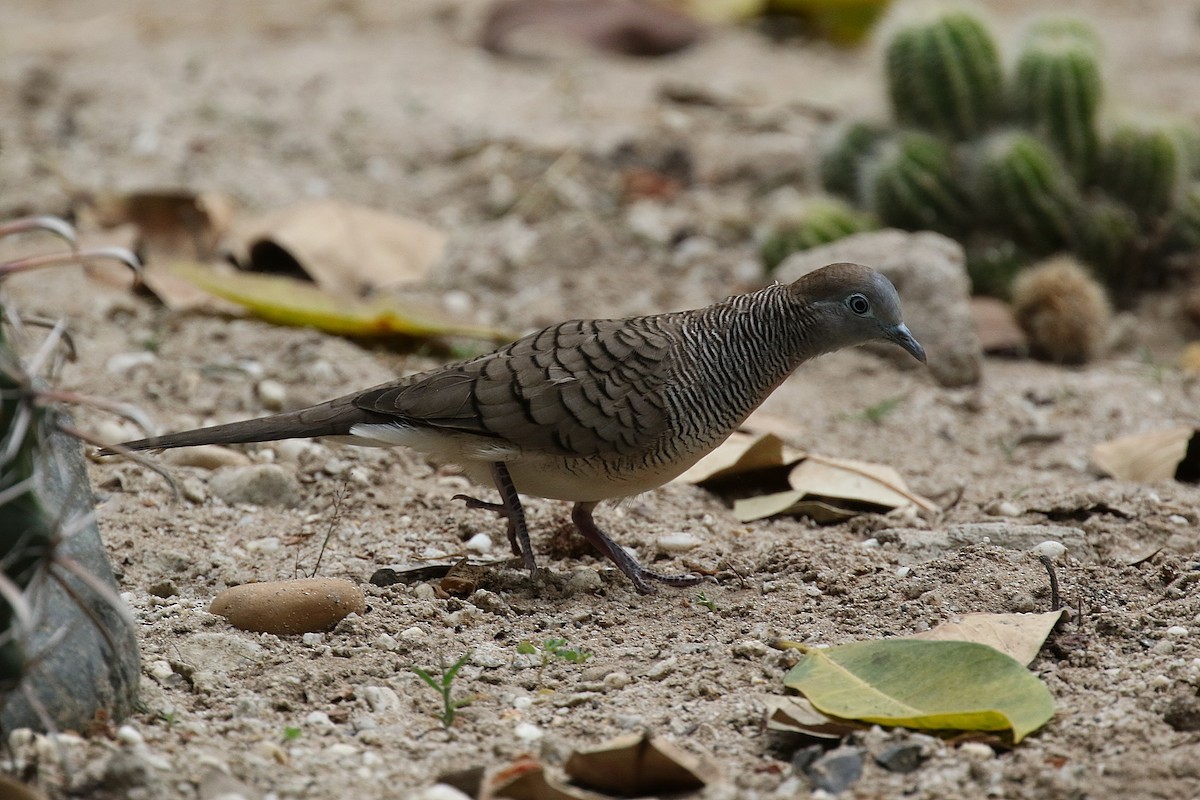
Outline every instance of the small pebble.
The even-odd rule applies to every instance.
[[[414,800],[472,800],[472,798],[458,789],[446,784],[438,783],[417,792],[413,796]]]
[[[863,752],[860,748],[841,746],[820,757],[807,768],[805,772],[818,790],[823,790],[832,794],[838,794],[846,790],[861,777],[863,765]]]
[[[492,547],[492,541],[490,536],[485,533],[477,533],[467,540],[464,546],[467,551],[478,555],[482,555],[491,551]]]
[[[215,470],[225,467],[241,467],[248,466],[252,463],[246,454],[229,448],[217,445],[203,445],[194,447],[183,448],[169,451],[162,456],[163,461],[174,466],[184,466],[210,470]]]
[[[1066,547],[1061,542],[1050,540],[1041,543],[1032,548],[1033,553],[1040,556],[1045,556],[1053,560],[1059,560],[1066,552]]]
[[[255,389],[258,398],[263,407],[268,410],[277,412],[283,410],[287,397],[287,389],[280,383],[269,378],[258,382]]]
[[[516,738],[528,744],[532,743],[542,738],[544,733],[540,727],[528,722],[519,722],[514,729],[514,734]]]
[[[180,488],[182,496],[191,503],[199,505],[204,503],[207,498],[207,490],[204,482],[194,475],[191,475],[184,478],[180,483]]]
[[[677,532],[659,536],[656,540],[656,546],[662,553],[673,554],[683,553],[693,549],[702,543],[699,537],[687,532]]]
[[[569,596],[594,593],[603,587],[602,579],[596,570],[584,567],[574,571],[564,587],[565,594]]]
[[[1187,627],[1176,625],[1166,629],[1166,636],[1173,638],[1183,638],[1188,636],[1189,632]]]
[[[141,746],[145,744],[145,740],[137,729],[130,725],[123,725],[118,728],[117,735],[117,740],[121,743],[128,746],[135,747]]]
[[[303,634],[302,639],[303,644],[310,646],[319,646],[324,644],[324,634],[319,632],[310,632]]]
[[[875,756],[876,763],[889,771],[899,773],[909,773],[915,771],[925,759],[922,746],[917,743],[906,742],[890,746]]]
[[[1021,508],[1011,501],[1005,500],[1001,501],[996,501],[988,505],[984,511],[991,516],[1010,517],[1016,517],[1021,516],[1022,512]]]
[[[630,675],[623,671],[615,671],[609,673],[604,677],[602,682],[605,687],[609,689],[619,690],[624,688],[632,683],[632,679]]]
[[[751,639],[742,640],[734,644],[731,649],[733,655],[744,658],[755,660],[765,657],[770,651],[769,647],[760,641]]]
[[[110,357],[106,363],[105,369],[108,373],[124,377],[139,367],[154,365],[158,360],[156,355],[149,351],[136,351],[138,352],[119,353]]]
[[[222,469],[214,473],[209,481],[209,487],[215,495],[228,504],[248,503],[261,506],[278,506],[294,508],[302,503],[302,495],[299,483],[294,473],[275,464],[262,464],[245,467]]]
[[[662,660],[653,665],[646,671],[645,676],[652,680],[662,680],[674,672],[678,664],[677,658],[673,656]]]
[[[278,634],[293,634],[328,630],[348,615],[365,611],[365,597],[360,587],[344,579],[322,577],[304,579],[244,584],[224,590],[213,599],[208,612],[227,618],[233,626],[245,630]]]
[[[512,704],[515,709],[520,710],[526,710],[532,707],[534,703],[533,698],[527,695],[519,695],[513,699]]]
[[[1153,653],[1159,655],[1171,655],[1175,649],[1174,643],[1168,639],[1162,639],[1154,644],[1150,651]]]
[[[326,712],[315,710],[310,712],[305,716],[304,720],[306,724],[315,727],[329,728],[334,726],[334,723]]]
[[[981,742],[965,742],[959,746],[958,751],[965,758],[978,761],[989,760],[995,757],[995,751],[989,746]]]
[[[901,566],[896,568],[895,572],[895,576],[902,579],[908,577],[911,572],[911,567],[907,566]]]
[[[378,636],[373,644],[375,648],[391,652],[396,652],[401,649],[399,642],[391,635],[387,633],[383,633]]]
[[[363,696],[372,712],[378,713],[395,711],[400,708],[401,702],[397,692],[390,687],[382,686],[368,686],[363,689]]]
[[[400,632],[399,637],[407,641],[417,641],[426,638],[426,632],[418,626],[412,626]]]

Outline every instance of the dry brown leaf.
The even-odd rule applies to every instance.
[[[565,784],[546,774],[542,764],[530,756],[523,756],[507,766],[501,768],[487,777],[480,795],[481,800],[489,800],[493,798],[506,798],[510,800],[603,800],[600,796]]]
[[[274,273],[294,273],[298,268],[324,290],[334,295],[360,297],[372,292],[424,280],[444,251],[447,235],[428,224],[393,214],[336,200],[316,200],[269,212],[239,226],[234,250],[238,262],[253,270]]]
[[[945,641],[966,641],[988,645],[1006,654],[1024,665],[1030,664],[1039,652],[1046,639],[1064,612],[1060,610],[1042,613],[1009,613],[1005,614],[979,613],[966,614],[956,620],[942,623],[930,630],[905,638]]]
[[[781,467],[804,456],[802,452],[789,447],[777,436],[771,433],[750,433],[738,430],[734,432],[729,438],[675,480],[682,482],[696,484],[773,467]]]
[[[82,218],[104,229],[133,224],[137,232],[136,251],[147,264],[165,260],[180,259],[206,261],[216,255],[223,236],[229,231],[237,207],[230,196],[216,192],[194,192],[187,190],[146,190],[127,193],[103,192],[91,197],[76,211]]]
[[[937,510],[933,502],[910,491],[899,473],[890,466],[846,459],[840,459],[810,454],[807,458],[795,467],[789,477],[789,483],[795,489],[817,497],[895,508],[913,504],[927,511]]]
[[[839,739],[851,732],[867,727],[830,717],[816,709],[806,698],[799,696],[764,695],[760,698],[766,707],[766,723],[769,730],[798,733],[815,739],[834,740]]]
[[[573,752],[565,766],[566,773],[575,781],[592,789],[622,796],[638,796],[695,791],[716,780],[718,776],[715,766],[705,762],[664,739],[642,734],[634,734],[616,738],[597,748]]]
[[[1093,461],[1104,472],[1118,479],[1145,482],[1152,482],[1177,478],[1197,431],[1191,427],[1179,427],[1161,431],[1124,437],[1096,445],[1092,454]],[[1188,474],[1196,472],[1193,467]]]

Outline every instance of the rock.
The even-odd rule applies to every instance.
[[[677,532],[673,533],[660,535],[655,542],[657,549],[665,554],[676,554],[686,552],[698,546],[702,543],[699,537],[687,532]]]
[[[396,691],[389,687],[381,686],[368,686],[363,689],[363,696],[372,712],[379,713],[385,713],[397,710],[401,707],[401,701]]]
[[[875,756],[876,762],[885,769],[892,772],[901,773],[909,773],[915,771],[925,759],[922,745],[914,742],[902,742],[888,747]]]
[[[965,269],[965,258],[961,247],[950,238],[931,232],[908,233],[896,230],[885,230],[854,235],[822,247],[796,253],[788,257],[775,271],[775,278],[782,282],[789,282],[830,263],[849,261],[865,264],[879,270],[894,283],[902,299],[905,321],[927,351],[929,369],[941,385],[952,387],[975,384],[980,380],[982,371],[982,351],[970,305],[970,282]],[[912,358],[894,348],[878,348],[899,365],[909,369]]]
[[[280,383],[270,379],[264,379],[257,384],[255,388],[258,399],[265,409],[275,412],[283,411],[287,398],[287,389]]]
[[[805,773],[812,781],[816,789],[823,790],[831,794],[838,794],[850,787],[861,777],[864,759],[862,750],[854,747],[839,747],[818,758],[806,768]]]
[[[244,630],[281,634],[292,634],[328,630],[352,612],[365,612],[365,597],[360,587],[346,580],[334,578],[310,578],[295,580],[244,584],[227,589],[217,595],[210,606],[210,613],[226,617],[232,625]]]
[[[1194,694],[1179,696],[1171,700],[1163,715],[1164,721],[1175,730],[1181,732],[1193,732],[1200,731],[1200,696]]]
[[[162,460],[166,463],[176,466],[196,467],[209,470],[215,470],[225,467],[241,467],[250,465],[251,461],[244,453],[219,445],[201,445],[197,446],[170,450],[163,454]]]
[[[260,794],[218,768],[209,766],[201,777],[198,789],[198,800],[257,800]]]
[[[294,474],[277,465],[271,464],[263,464],[244,467],[221,469],[210,478],[209,485],[214,494],[228,504],[246,503],[263,506],[280,506],[293,509],[301,504],[302,496],[299,483]]]

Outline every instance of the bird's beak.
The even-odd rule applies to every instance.
[[[922,363],[926,363],[927,360],[925,351],[921,344],[917,341],[911,332],[905,324],[901,323],[891,330],[888,335],[889,340],[901,347]]]

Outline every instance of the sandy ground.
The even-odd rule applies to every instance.
[[[710,569],[710,611],[687,589],[642,596],[570,533],[565,505],[531,498],[526,505],[545,578],[534,588],[513,564],[478,569],[476,595],[440,600],[418,586],[367,587],[369,610],[327,633],[291,638],[239,632],[204,610],[217,590],[240,583],[309,573],[330,530],[319,572],[365,584],[374,570],[462,552],[465,539],[484,531],[496,542],[488,561],[505,555],[500,523],[450,501],[467,483],[410,453],[327,446],[250,448],[252,460],[278,462],[301,483],[298,508],[228,507],[207,490],[208,471],[176,467],[194,499],[173,502],[162,480],[132,463],[94,464],[101,528],[141,631],[144,707],[123,737],[99,735],[47,750],[28,769],[50,797],[213,798],[212,768],[232,774],[248,797],[408,797],[448,770],[500,764],[531,751],[556,768],[570,751],[626,732],[653,731],[706,758],[726,775],[709,797],[795,796],[808,790],[789,764],[797,742],[764,730],[761,694],[777,694],[794,655],[771,646],[778,638],[829,644],[912,633],[963,613],[1048,610],[1047,574],[1028,551],[987,540],[923,561],[885,530],[997,520],[1078,528],[1089,545],[1058,564],[1064,597],[1081,613],[1031,665],[1055,695],[1059,713],[1047,727],[1014,750],[929,746],[931,756],[915,773],[891,774],[869,760],[850,797],[1200,797],[1200,737],[1195,706],[1200,677],[1200,495],[1193,486],[1102,481],[1088,467],[1092,446],[1111,437],[1195,422],[1200,388],[1171,365],[1190,331],[1172,314],[1144,311],[1134,320],[1135,345],[1082,370],[989,359],[980,388],[945,391],[921,371],[899,372],[866,353],[846,352],[803,367],[766,405],[800,426],[796,443],[820,453],[891,463],[919,492],[954,506],[932,520],[863,519],[821,529],[799,518],[739,525],[719,496],[675,484],[598,514],[611,534],[661,570]],[[523,330],[570,316],[614,316],[701,305],[758,280],[750,237],[763,195],[802,170],[822,115],[879,110],[873,53],[769,43],[750,31],[721,31],[681,56],[650,62],[587,54],[548,60],[495,60],[472,45],[481,5],[467,2],[48,3],[14,0],[3,13],[0,72],[0,216],[66,210],[69,191],[173,186],[228,191],[249,209],[269,209],[307,196],[334,196],[423,218],[450,232],[449,254],[430,287],[457,291],[479,320]],[[61,376],[63,386],[138,404],[165,430],[266,413],[254,387],[263,377],[281,383],[294,407],[438,363],[432,356],[372,350],[319,333],[168,311],[68,272],[16,278],[4,288],[22,311],[69,318],[81,355]],[[1109,45],[1114,96],[1200,119],[1197,5],[1165,2],[1070,4],[1094,15]],[[679,146],[691,155],[696,181],[674,200],[635,209],[620,204],[612,150],[627,142]],[[447,732],[436,723],[437,699],[408,669],[473,652],[457,684],[476,698]],[[556,637],[593,654],[585,664],[553,663],[539,673],[516,645]],[[728,104],[693,108],[658,99],[668,83],[702,85]],[[686,530],[702,542],[684,555],[660,553],[659,537]],[[153,341],[154,363],[115,373],[110,357],[144,350]],[[994,9],[1002,30],[1016,31],[1027,2]],[[508,188],[532,200],[517,214],[494,213]],[[871,753],[909,734],[874,732],[858,742]],[[133,433],[88,410],[81,421],[107,434]],[[875,423],[862,412],[896,397],[896,408]]]

